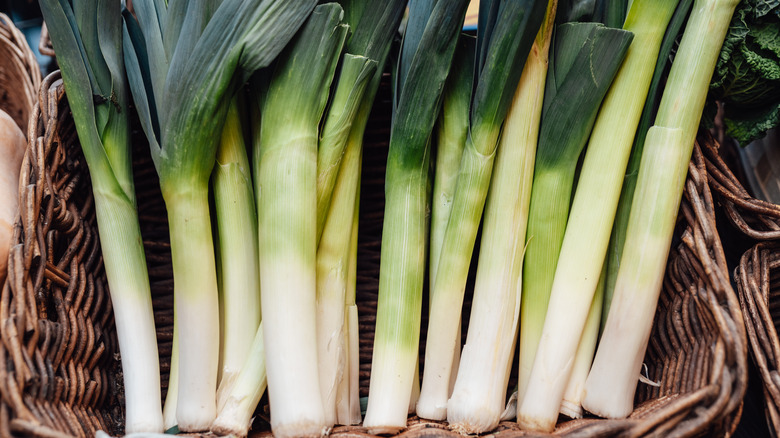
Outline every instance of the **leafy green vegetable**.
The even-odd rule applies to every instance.
[[[711,125],[715,112],[715,101],[719,100],[725,103],[724,121],[726,134],[734,138],[742,145],[746,145],[755,139],[763,137],[766,131],[780,124],[780,0],[743,0],[734,14],[716,66],[712,80],[706,117]]]

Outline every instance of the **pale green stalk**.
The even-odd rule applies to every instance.
[[[416,413],[422,418],[442,420],[446,418],[454,351],[460,349],[461,336],[458,330],[467,277],[478,230],[487,194],[500,132],[527,57],[544,16],[547,4],[541,0],[497,1],[496,20],[491,24],[490,35],[477,42],[483,49],[484,61],[477,64],[476,81],[470,108],[469,133],[461,159],[450,215],[445,232],[432,295],[421,391]]]
[[[216,414],[215,394],[217,367],[216,359],[219,355],[219,336],[218,319],[204,320],[204,316],[216,313],[218,309],[215,267],[208,198],[208,186],[198,187],[193,185],[190,190],[185,190],[175,193],[167,192],[168,219],[170,226],[172,264],[177,268],[176,288],[187,291],[186,299],[182,297],[175,298],[175,306],[186,307],[186,311],[178,311],[180,364],[179,371],[179,392],[176,415],[179,426],[192,430],[207,430]],[[189,373],[189,364],[195,359],[190,355],[195,351],[214,359],[213,366],[209,367],[207,376],[199,375],[197,379]],[[195,337],[182,335],[194,327],[210,329]],[[207,405],[192,406],[193,398],[205,398],[209,395]],[[192,395],[189,399],[183,394],[183,390]],[[197,259],[192,254],[201,254]]]
[[[378,303],[368,403],[364,424],[371,433],[393,433],[405,427],[410,402],[418,351],[426,251],[430,156],[429,139],[439,110],[441,93],[449,71],[468,1],[416,0],[410,4],[409,17],[399,58],[394,91],[394,111],[387,162]]]
[[[348,359],[349,367],[349,389],[348,402],[349,415],[348,420],[343,424],[356,425],[360,423],[362,419],[361,407],[359,394],[360,384],[359,378],[360,376],[360,363],[359,352],[360,348],[359,341],[359,326],[358,309],[357,305],[350,305],[347,309],[349,344],[349,355]]]
[[[320,135],[317,160],[317,237],[319,242],[324,231],[331,207],[331,201],[346,149],[353,122],[361,106],[365,92],[377,70],[377,61],[365,57],[346,53],[343,58],[337,85]]]
[[[246,359],[229,392],[226,396],[222,407],[210,430],[217,435],[235,435],[241,437],[247,436],[254,412],[266,388],[267,382],[265,363],[265,355],[262,323],[260,323],[249,350],[246,355]]]
[[[445,85],[442,101],[442,107],[436,130],[436,158],[433,181],[432,206],[430,226],[429,267],[429,291],[433,290],[444,235],[449,218],[462,155],[468,135],[469,121],[469,110],[474,72],[474,64],[476,40],[472,37],[462,33],[456,50],[451,73]]]
[[[648,134],[644,149],[621,262],[610,312],[586,387],[583,408],[602,416],[625,417],[631,412],[642,360],[649,339],[680,202],[695,138],[713,71],[734,10],[738,0],[697,0],[694,4],[668,77],[654,125]],[[608,380],[611,391],[605,391],[603,386]]]
[[[262,314],[272,429],[276,437],[307,436],[321,436],[332,426],[325,415],[319,380],[317,353],[317,288],[316,243],[317,161],[318,131],[338,60],[348,29],[341,21],[343,10],[337,3],[318,5],[291,45],[286,48],[272,74],[262,102],[259,146],[254,153],[255,193],[257,198]]]
[[[505,408],[507,386],[514,354],[520,307],[522,262],[524,253],[526,229],[534,165],[542,109],[544,85],[547,73],[548,55],[557,1],[548,1],[546,16],[530,51],[502,132],[487,200],[474,294],[468,332],[455,385],[447,409],[447,421],[461,433],[483,433],[495,428]]]
[[[212,180],[216,217],[219,251],[221,271],[220,292],[222,313],[221,378],[217,393],[217,409],[220,410],[247,358],[260,322],[260,286],[258,258],[257,217],[248,158],[241,124],[238,101],[235,97],[231,102],[222,133]]]
[[[589,311],[585,327],[577,348],[571,375],[565,391],[560,409],[560,413],[574,419],[583,418],[582,400],[584,393],[585,382],[591,367],[600,331],[601,315],[602,311],[606,276],[606,262],[603,267]]]

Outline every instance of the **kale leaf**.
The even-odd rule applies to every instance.
[[[724,122],[726,133],[741,144],[746,145],[755,139],[763,137],[768,130],[780,124],[780,0],[743,0],[735,12],[722,48],[711,83],[705,120],[711,123],[715,110],[715,101],[722,101],[724,105]]]

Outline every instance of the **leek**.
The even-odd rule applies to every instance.
[[[247,436],[254,412],[266,388],[267,382],[262,322],[260,323],[249,350],[246,355],[246,359],[227,394],[225,394],[223,404],[211,428],[212,432],[217,435],[227,435],[232,434],[243,437]]]
[[[429,267],[429,291],[432,291],[444,236],[456,185],[459,165],[468,134],[469,109],[473,79],[476,40],[468,35],[462,33],[455,53],[450,75],[444,89],[442,107],[436,129],[437,144],[432,196],[431,201],[431,217],[429,226],[430,240],[428,253]],[[453,389],[460,357],[460,347],[452,350],[452,371],[448,385],[448,395]],[[415,412],[420,390],[419,369],[415,371],[415,380],[410,408],[410,413]],[[460,321],[456,331],[458,339],[462,333]],[[429,307],[433,301],[429,292]]]
[[[654,118],[660,98],[662,81],[665,72],[668,73],[669,57],[672,50],[675,46],[677,38],[688,16],[693,0],[680,0],[676,9],[667,27],[666,32],[660,47],[652,80],[637,130],[627,166],[617,210],[610,239],[607,260],[607,274],[605,285],[601,329],[605,326],[622,253],[630,210],[636,183],[645,138]]]
[[[437,144],[433,186],[430,231],[429,262],[429,291],[432,291],[445,232],[453,200],[461,158],[468,134],[470,98],[473,79],[476,42],[473,37],[462,34],[454,58],[453,65],[443,93],[442,106],[436,130]]]
[[[654,125],[648,133],[642,156],[635,194],[628,225],[626,239],[612,303],[602,337],[586,385],[583,407],[598,415],[610,417],[625,417],[631,412],[642,360],[649,339],[662,281],[693,146],[713,71],[734,10],[739,2],[735,0],[696,0],[694,4],[668,77]],[[604,390],[607,381],[611,390]]]
[[[362,151],[358,142],[351,142],[345,151],[335,188],[329,215],[317,251],[317,349],[321,388],[326,417],[329,423],[336,422],[338,415],[336,401],[338,397],[345,398],[343,393],[339,394],[339,383],[348,371],[346,357],[345,317],[351,247],[353,218],[355,213],[357,191],[360,177],[359,173]]]
[[[346,51],[320,138],[318,153],[317,206],[318,243],[317,262],[317,327],[320,382],[325,411],[329,423],[352,424],[360,421],[360,411],[355,416],[356,394],[350,393],[349,376],[357,372],[350,364],[348,351],[350,339],[358,336],[356,326],[350,327],[348,301],[354,304],[355,275],[350,275],[351,264],[356,263],[351,236],[356,232],[353,217],[357,218],[357,194],[360,178],[363,134],[382,73],[381,69],[388,55],[391,41],[400,21],[404,0],[394,0],[365,11],[354,11],[366,5],[350,3],[346,12],[356,27],[352,36],[346,44]]]
[[[426,242],[428,175],[430,161],[429,138],[437,117],[443,87],[447,77],[466,10],[468,1],[417,0],[411,3],[395,79],[394,110],[387,164],[385,191],[386,197],[382,238],[379,292],[368,404],[364,424],[372,432],[391,433],[405,427],[412,392],[413,378],[418,352]]]
[[[516,341],[520,304],[520,280],[534,163],[548,62],[547,58],[552,32],[557,1],[548,2],[546,15],[529,54],[502,132],[486,206],[474,294],[468,332],[454,389],[448,403],[447,418],[452,427],[461,432],[470,433],[482,433],[495,428],[505,408],[506,392]]]
[[[499,134],[524,65],[546,10],[546,2],[536,0],[510,1],[494,0],[492,8],[496,9],[495,20],[485,34],[486,41],[478,41],[485,59],[477,64],[476,85],[470,108],[469,133],[461,160],[451,211],[444,236],[432,296],[421,391],[416,412],[421,418],[445,420],[452,370],[452,352],[459,349],[461,337],[458,328],[469,266],[488,190]]]
[[[583,418],[582,399],[584,395],[584,388],[586,379],[591,367],[598,339],[600,326],[606,276],[606,264],[603,264],[602,270],[588,314],[585,326],[579,342],[572,367],[572,371],[563,396],[560,413],[574,419]]]
[[[346,300],[346,355],[345,362],[349,370],[342,379],[343,390],[341,392],[342,399],[339,403],[338,422],[344,424],[352,425],[361,423],[362,417],[359,390],[360,389],[359,376],[360,361],[358,308],[356,303],[357,261],[360,186],[356,195],[350,242]]]
[[[172,346],[169,370],[169,377],[166,396],[163,408],[163,424],[166,431],[177,426],[176,413],[178,402],[178,380],[179,360],[178,343],[177,339],[178,333],[178,325],[174,317],[174,322]]]
[[[521,406],[525,427],[552,431],[569,377],[603,265],[630,150],[650,83],[663,36],[678,0],[634,0],[625,22],[624,29],[634,35],[633,41],[598,114],[584,159],[552,282],[549,304],[538,349],[535,357],[526,395]]]
[[[273,71],[262,101],[259,146],[254,150],[255,194],[257,198],[262,314],[269,396],[271,404],[271,425],[275,436],[320,436],[332,426],[324,411],[318,374],[316,322],[316,248],[317,156],[318,132],[339,56],[349,28],[340,22],[344,11],[337,3],[318,5],[291,45],[287,48]]]
[[[168,210],[174,278],[174,296],[179,352],[177,422],[181,431],[207,431],[216,415],[216,396],[219,350],[219,330],[216,273],[208,198],[208,182],[215,162],[216,148],[231,96],[253,71],[269,64],[293,35],[314,5],[314,1],[303,1],[292,4],[274,0],[227,0],[216,6],[204,0],[191,2],[171,1],[168,5],[160,1],[134,1],[135,16],[125,13],[124,55],[130,86],[143,128],[149,141],[155,166],[160,178],[161,190]]]
[[[523,403],[543,325],[553,278],[565,229],[577,161],[593,126],[599,106],[621,62],[631,40],[631,34],[625,31],[607,28],[595,23],[572,23],[557,26],[547,79],[531,197],[526,237],[527,247],[523,267],[519,349],[518,407]]]
[[[343,157],[346,153],[346,148],[353,121],[360,107],[364,93],[377,68],[377,61],[364,56],[346,53],[343,58],[341,68],[333,98],[328,111],[319,141],[317,165],[317,240],[320,241],[330,209],[331,200]]]
[[[257,219],[248,158],[243,135],[238,99],[234,98],[230,104],[221,137],[212,179],[216,216],[218,252],[221,269],[220,291],[222,316],[221,373],[217,396],[217,406],[220,410],[250,352],[260,321],[260,287],[258,257]]]
[[[125,79],[122,51],[120,3],[91,0],[68,2],[52,0],[43,0],[40,5],[55,48],[74,122],[90,173],[103,259],[111,298],[121,357],[125,400],[125,433],[163,432],[157,343],[147,267],[138,219],[132,169],[127,83]]]

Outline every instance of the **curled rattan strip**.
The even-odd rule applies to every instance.
[[[776,437],[780,435],[780,382],[780,338],[777,331],[778,315],[775,309],[778,304],[780,283],[777,276],[780,265],[780,242],[761,242],[744,253],[734,273],[751,348],[751,356],[758,369],[763,385],[767,418],[771,430]]]
[[[41,54],[47,56],[54,57],[55,55],[48,29],[45,23],[42,26],[38,49]]]
[[[24,36],[20,30],[16,28],[11,20],[7,15],[0,13],[0,109],[8,113],[16,122],[22,131],[26,131],[27,123],[37,98],[37,94],[41,81],[40,70],[35,56],[28,45]]]
[[[742,233],[756,240],[771,240],[780,239],[780,206],[772,203],[755,198],[749,194],[720,155],[718,143],[711,138],[703,144],[702,150],[706,158],[707,169],[712,187],[718,194],[727,217]]]

